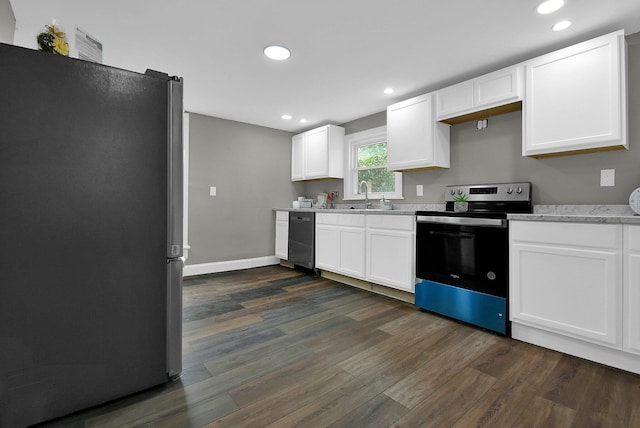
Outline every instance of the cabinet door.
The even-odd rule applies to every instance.
[[[339,272],[339,236],[338,227],[334,226],[316,224],[315,249],[315,264],[316,268],[324,269],[335,272]]]
[[[437,119],[440,120],[452,117],[469,112],[473,107],[473,81],[470,80],[465,82],[442,89],[436,92],[437,102]]]
[[[367,229],[367,280],[373,282],[413,293],[415,284],[414,265],[414,245],[415,237],[412,232],[393,231],[385,230]]]
[[[501,105],[521,99],[521,66],[514,66],[491,73],[474,79],[473,92],[473,100],[474,110],[480,110]]]
[[[523,154],[532,156],[555,153],[590,150],[607,147],[628,148],[626,133],[626,89],[625,44],[623,32],[616,32],[548,54],[526,62],[525,67],[526,100],[523,109],[524,122],[523,133]]]
[[[281,259],[288,260],[288,212],[282,211],[277,211],[276,214],[275,245],[275,256]]]
[[[625,255],[624,272],[624,293],[625,297],[624,318],[624,348],[628,351],[640,354],[640,226],[629,225],[625,225],[623,234]]]
[[[327,126],[309,131],[304,134],[304,174],[305,178],[325,177],[329,175],[328,164],[329,157],[328,132]]]
[[[621,266],[620,225],[536,222],[510,222],[510,265],[511,321],[616,348],[621,347]]]
[[[304,134],[299,134],[292,137],[292,157],[291,161],[292,169],[291,177],[292,181],[298,181],[304,179]]]
[[[387,108],[387,136],[388,170],[403,170],[419,168],[438,167],[449,168],[449,125],[436,122],[433,107],[434,94],[427,94],[392,105]]]
[[[350,276],[363,279],[365,278],[365,232],[364,228],[341,228],[339,232],[339,265],[340,273]]]

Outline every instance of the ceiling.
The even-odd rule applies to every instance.
[[[539,0],[271,0],[188,0],[180,3],[166,0],[115,0],[96,2],[81,0],[11,0],[17,23],[15,44],[35,48],[35,35],[54,17],[70,35],[77,25],[104,44],[104,64],[143,72],[147,67],[185,78],[185,107],[187,111],[289,131],[298,132],[328,123],[339,124],[384,110],[389,104],[519,62],[547,52],[615,30],[624,29],[627,35],[640,31],[640,0],[567,0],[564,8],[554,14],[542,16],[534,12]],[[262,49],[269,44],[283,44],[293,52],[289,60],[276,62],[263,56]],[[574,25],[562,32],[554,32],[549,29],[556,21],[570,19]],[[382,92],[387,86],[396,89],[390,96]],[[287,121],[280,118],[288,113],[294,117]],[[304,125],[298,121],[303,117],[309,121]]]

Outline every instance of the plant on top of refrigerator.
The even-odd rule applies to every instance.
[[[56,25],[52,24],[53,25],[45,25],[46,30],[38,34],[37,39],[39,50],[61,55],[65,56],[69,56],[69,47],[65,38],[66,36],[64,32],[59,29]]]

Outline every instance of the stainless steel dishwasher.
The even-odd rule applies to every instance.
[[[291,211],[289,215],[288,261],[296,265],[313,270],[315,266],[315,212],[305,212]]]

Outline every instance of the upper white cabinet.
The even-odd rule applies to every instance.
[[[523,65],[517,65],[484,75],[437,91],[437,120],[453,124],[501,113],[520,110],[523,91]]]
[[[333,125],[326,125],[292,137],[292,168],[291,173],[292,181],[327,178],[344,178],[344,128]]]
[[[618,31],[525,62],[525,99],[523,107],[523,155],[536,156],[621,148],[628,148],[627,133],[626,76],[626,44],[623,31]]]
[[[624,302],[624,347],[626,351],[640,354],[640,225],[623,225],[624,253],[624,287],[623,292],[625,297]]]
[[[388,170],[397,171],[435,167],[448,168],[450,164],[449,131],[449,125],[435,121],[434,94],[430,93],[400,102],[387,107],[387,138]]]

